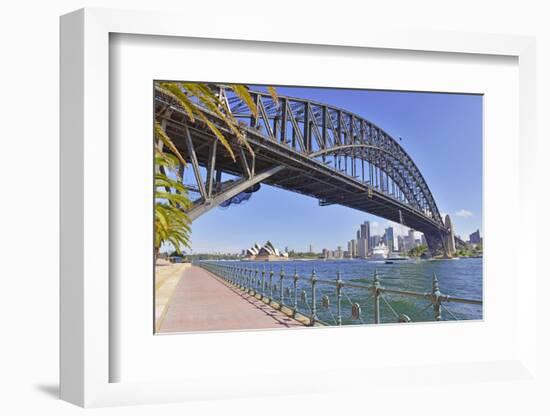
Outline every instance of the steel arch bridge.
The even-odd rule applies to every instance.
[[[206,212],[239,196],[257,190],[260,182],[319,199],[319,205],[338,204],[382,217],[424,233],[431,253],[451,256],[455,250],[455,239],[450,218],[443,220],[430,189],[416,164],[396,140],[375,124],[344,109],[313,101],[293,97],[279,96],[276,101],[268,92],[249,90],[258,108],[257,116],[229,87],[217,84],[211,86],[239,122],[239,128],[246,136],[253,153],[241,146],[223,121],[207,108],[200,109],[228,138],[239,161],[234,161],[213,135],[205,123],[197,120],[191,122],[184,111],[168,96],[155,88],[155,116],[189,163],[194,175],[196,185],[190,189],[199,195],[188,212],[189,217],[193,220]],[[222,173],[233,175],[239,179],[222,182]]]

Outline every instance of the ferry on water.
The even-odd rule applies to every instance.
[[[388,264],[392,264],[396,262],[400,262],[408,260],[410,260],[410,258],[406,256],[402,256],[396,253],[392,254],[393,253],[389,253],[387,258],[386,259],[385,263]]]

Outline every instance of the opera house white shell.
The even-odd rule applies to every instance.
[[[288,253],[282,252],[278,249],[269,241],[268,241],[261,247],[256,243],[250,248],[246,252],[246,258],[250,260],[280,260],[288,258]]]

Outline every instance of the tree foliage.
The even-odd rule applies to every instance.
[[[177,253],[181,254],[182,249],[190,246],[191,224],[186,212],[192,205],[186,189],[178,172],[179,165],[186,166],[186,160],[161,125],[160,120],[155,120],[154,130],[157,144],[155,148],[155,226],[154,243],[155,253],[159,252],[161,246],[166,243],[171,243]],[[207,115],[207,111],[218,117],[237,140],[238,144],[247,148],[252,155],[253,151],[248,143],[245,135],[229,108],[229,104],[209,84],[199,83],[173,82],[158,82],[154,85],[163,93],[170,98],[183,110],[191,124],[202,123],[220,142],[234,161],[236,160],[230,141],[210,119]],[[232,84],[228,87],[247,105],[254,116],[258,115],[258,110],[252,96],[245,85]],[[268,87],[269,94],[278,102],[277,94],[273,87]]]

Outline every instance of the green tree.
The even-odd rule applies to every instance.
[[[410,250],[409,249],[408,255],[411,257],[420,257],[425,253],[429,250],[428,249],[427,245],[420,245],[416,247],[415,247]]]

